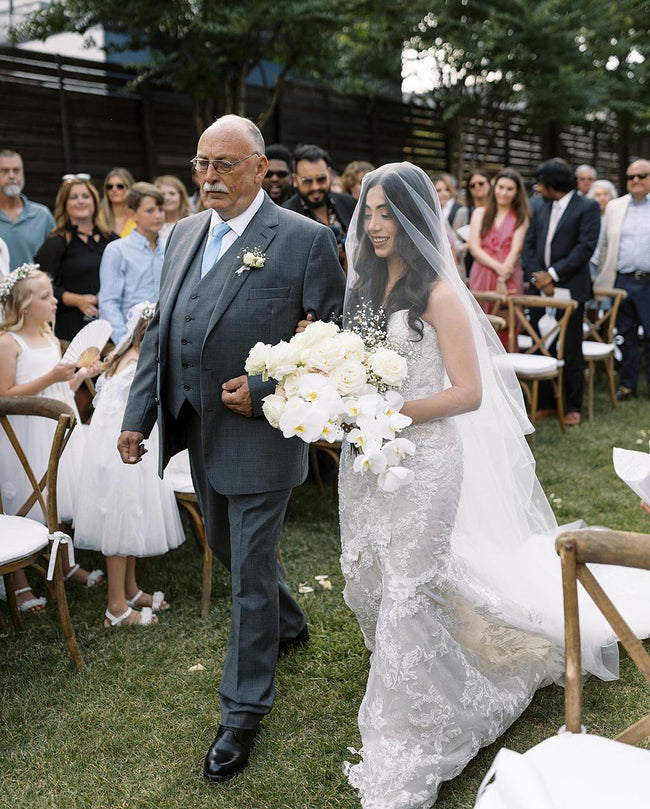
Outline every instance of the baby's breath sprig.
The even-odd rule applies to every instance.
[[[40,265],[32,263],[25,263],[13,271],[0,282],[0,304],[6,303],[14,285],[19,281],[24,279],[28,276],[30,272],[38,270]]]

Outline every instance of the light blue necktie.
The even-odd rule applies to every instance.
[[[202,260],[201,271],[201,278],[203,278],[213,267],[218,259],[223,238],[227,232],[231,230],[230,226],[226,223],[221,223],[214,226],[206,244]]]

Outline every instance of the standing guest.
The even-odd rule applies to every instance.
[[[331,228],[337,240],[341,265],[345,267],[345,254],[344,247],[347,230],[355,207],[356,201],[349,195],[331,191],[332,173],[332,163],[328,153],[318,146],[307,144],[296,148],[293,159],[294,172],[293,177],[294,184],[298,190],[297,194],[284,203],[283,207],[302,214]]]
[[[353,161],[346,166],[341,177],[342,193],[350,194],[357,201],[360,194],[362,177],[367,173],[375,169],[374,165],[366,161]]]
[[[588,196],[590,190],[597,177],[597,173],[595,168],[587,164],[579,165],[575,172],[578,195]]]
[[[292,181],[292,174],[291,169],[292,159],[289,150],[281,144],[271,144],[266,147],[266,156],[269,163],[267,173],[262,183],[262,187],[277,205],[283,205],[294,192]]]
[[[165,243],[174,225],[178,220],[191,214],[192,210],[189,198],[185,186],[178,177],[171,175],[162,175],[154,178],[154,185],[159,189],[163,196],[164,202],[163,206],[164,210],[165,219],[160,231],[160,236]]]
[[[12,270],[25,263],[31,262],[55,224],[52,214],[44,205],[30,201],[22,192],[24,185],[24,172],[22,158],[16,151],[3,148],[0,152],[0,236],[5,242],[9,252],[9,268]]]
[[[163,195],[152,183],[138,182],[127,193],[128,216],[135,222],[135,229],[126,237],[113,242],[105,249],[100,268],[99,317],[112,323],[112,340],[117,345],[125,335],[127,315],[132,306],[144,300],[157,301],[159,291],[164,249],[159,233],[164,220]]]
[[[485,206],[474,211],[470,225],[469,250],[474,259],[469,278],[469,289],[479,291],[494,291],[504,294],[521,294],[523,290],[523,271],[520,261],[525,235],[530,221],[531,213],[523,180],[516,170],[505,167],[496,175]],[[507,333],[499,335],[506,346],[508,340]]]
[[[456,197],[456,185],[453,176],[447,173],[442,173],[435,178],[434,185],[439,198],[443,214],[445,218],[454,231],[468,223],[468,209],[459,202]]]
[[[600,216],[598,203],[575,193],[575,176],[571,169],[562,159],[550,159],[537,168],[537,189],[545,202],[536,207],[525,238],[523,256],[526,278],[534,288],[533,293],[552,296],[556,286],[566,289],[578,305],[569,319],[564,344],[564,375],[566,394],[566,412],[565,423],[569,426],[580,425],[584,377],[584,363],[582,349],[582,332],[584,305],[593,296],[589,263],[598,239]],[[536,417],[542,418],[554,412],[556,407],[550,388],[545,386],[540,391],[540,410]]]
[[[596,180],[586,196],[598,202],[601,214],[599,236],[597,244],[593,254],[590,260],[590,271],[592,276],[592,280],[596,278],[598,272],[599,254],[604,231],[605,211],[607,205],[612,199],[616,199],[618,196],[615,186],[609,180]]]
[[[134,184],[135,180],[130,171],[121,167],[114,167],[106,176],[103,188],[104,193],[101,202],[101,213],[108,229],[123,238],[129,234],[134,228],[135,224],[128,214],[128,204],[126,198],[127,192]]]
[[[638,327],[643,327],[646,350],[645,374],[650,388],[650,161],[641,159],[635,161],[628,167],[626,177],[628,194],[611,201],[606,208],[604,229],[599,258],[599,271],[595,284],[601,286],[622,288],[627,292],[627,298],[621,302],[617,320],[617,332],[624,339],[621,348],[622,358],[619,370],[619,387],[616,397],[620,402],[637,396],[640,356],[639,358]]]
[[[481,170],[474,170],[468,177],[465,189],[465,197],[467,205],[467,222],[471,221],[474,210],[485,206],[490,188],[490,179],[489,175]],[[464,260],[466,274],[468,278],[473,261],[473,257],[469,251],[467,251]]]
[[[52,278],[54,293],[59,303],[55,325],[55,334],[60,339],[71,341],[88,321],[98,316],[99,271],[101,259],[105,248],[110,241],[118,238],[107,230],[99,213],[100,202],[98,192],[85,175],[66,179],[59,189],[55,204],[55,228],[38,251],[36,259],[42,270]]]
[[[299,440],[289,442],[262,417],[262,399],[274,390],[274,383],[245,375],[245,360],[254,343],[290,340],[298,322],[309,314],[325,320],[341,312],[344,282],[331,230],[275,205],[261,188],[268,166],[262,134],[250,120],[226,114],[201,134],[194,163],[211,210],[179,221],[166,248],[159,305],[145,336],[117,447],[124,463],[139,463],[144,450],[142,443],[157,422],[160,438],[160,474],[173,454],[188,447],[193,479],[211,548],[232,574],[232,616],[229,642],[220,687],[221,722],[205,761],[204,778],[222,783],[246,767],[260,721],[272,708],[277,656],[308,642],[305,614],[291,595],[276,559],[280,531],[291,489],[306,479],[308,446]],[[264,264],[255,268],[245,263],[245,251],[256,251]]]

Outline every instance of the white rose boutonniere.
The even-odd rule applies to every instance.
[[[258,248],[251,249],[247,248],[244,248],[242,259],[242,266],[235,271],[235,275],[239,276],[252,269],[259,269],[263,268],[268,256]]]

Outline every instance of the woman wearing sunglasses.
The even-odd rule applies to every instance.
[[[126,194],[135,181],[133,175],[126,168],[116,167],[109,171],[105,179],[103,189],[104,193],[101,202],[101,212],[108,229],[121,237],[127,236],[135,227],[135,222],[128,217],[127,213]]]

